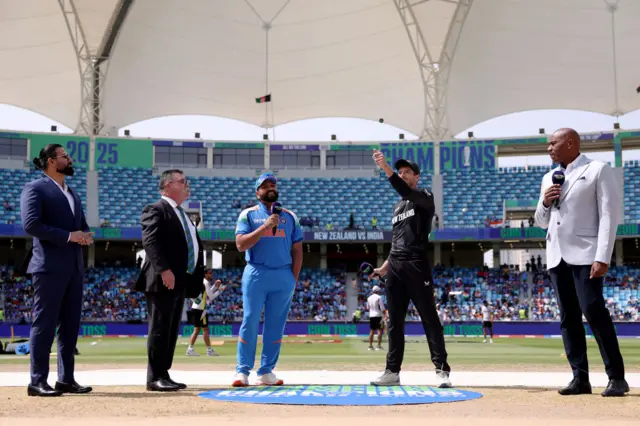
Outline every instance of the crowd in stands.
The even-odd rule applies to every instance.
[[[482,320],[481,307],[485,300],[489,303],[495,321],[515,321],[527,319],[537,321],[559,320],[559,309],[548,274],[536,265],[529,271],[521,271],[505,266],[498,269],[480,268],[452,268],[439,264],[434,267],[434,294],[442,322]],[[385,286],[377,280],[362,276],[347,284],[345,272],[314,269],[304,269],[295,288],[289,320],[352,321],[347,311],[347,285],[353,285],[357,299],[357,320],[368,319],[366,301],[374,285]],[[83,321],[124,321],[131,322],[146,321],[146,302],[143,294],[130,289],[139,272],[137,268],[107,266],[87,269],[82,315]],[[638,297],[640,277],[640,268],[612,267],[606,277],[603,293],[608,308],[616,321],[638,321],[640,304]],[[4,301],[4,319],[9,322],[26,323],[31,322],[32,290],[30,279],[16,273],[13,266],[0,266],[0,302]],[[242,317],[241,267],[214,271],[214,278],[222,280],[224,290],[207,309],[209,321],[225,323],[239,321]],[[410,305],[406,320],[419,322],[420,318],[414,306]],[[530,291],[527,284],[529,273],[533,277]],[[190,301],[185,301],[185,312],[190,306]]]

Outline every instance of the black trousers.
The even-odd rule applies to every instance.
[[[405,323],[409,302],[412,301],[418,312],[426,335],[431,356],[431,360],[437,370],[450,371],[450,367],[447,362],[447,353],[445,347],[443,328],[438,315],[434,299],[434,285],[430,266],[426,260],[399,260],[389,257],[389,263],[390,267],[386,283],[386,293],[389,316],[389,329],[388,333],[389,345],[387,356],[386,369],[396,373],[400,372],[404,356],[405,342]]]
[[[151,292],[146,293],[147,301],[148,323],[149,328],[147,345],[148,359],[147,382],[151,382],[162,379],[168,379],[174,356],[185,299],[184,291],[169,290],[171,291]]]
[[[603,278],[589,278],[591,265],[569,265],[562,259],[557,267],[550,269],[550,277],[556,293],[560,310],[560,324],[563,341],[567,358],[571,367],[575,378],[588,379],[589,374],[588,370],[587,349],[585,331],[582,320],[583,313],[589,324],[600,351],[605,367],[605,371],[610,379],[624,379],[624,366],[614,326],[603,296]]]

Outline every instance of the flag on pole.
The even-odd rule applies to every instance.
[[[271,94],[268,94],[268,95],[254,99],[256,100],[256,103],[262,103],[271,102]]]

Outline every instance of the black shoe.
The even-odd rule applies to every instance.
[[[84,394],[89,393],[93,390],[92,387],[87,387],[79,385],[77,382],[73,381],[72,383],[68,383],[56,382],[55,389],[63,393],[80,394]]]
[[[28,386],[28,396],[48,397],[52,397],[61,396],[63,392],[53,389],[48,383],[45,382],[34,385],[30,384]]]
[[[165,380],[173,385],[178,386],[178,387],[180,390],[188,388],[187,387],[187,385],[183,383],[179,383],[174,381],[170,378],[165,379]]]
[[[159,379],[159,380],[147,383],[146,387],[147,391],[168,392],[178,391],[179,387],[173,384],[165,379]]]
[[[624,396],[630,390],[627,382],[623,379],[610,379],[606,388],[601,394],[604,397],[619,397]]]
[[[582,380],[578,378],[574,378],[569,384],[568,386],[557,391],[561,395],[573,395],[588,394],[592,394],[592,388],[590,382],[587,380]]]

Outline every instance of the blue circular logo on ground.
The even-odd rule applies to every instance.
[[[483,397],[480,393],[455,389],[444,389],[422,386],[307,386],[301,385],[299,386],[290,386],[252,387],[214,390],[203,392],[198,395],[203,398],[222,401],[264,404],[313,405],[373,406],[378,405],[392,405],[423,404],[465,401]]]

